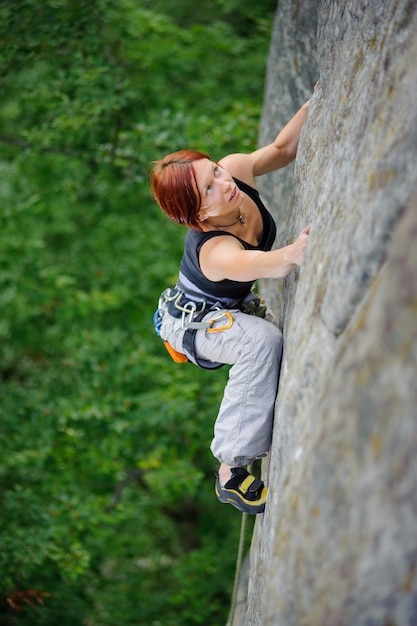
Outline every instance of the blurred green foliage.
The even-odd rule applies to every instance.
[[[185,231],[167,221],[151,198],[147,179],[152,161],[180,147],[196,147],[218,158],[230,151],[249,151],[256,147],[264,74],[275,2],[252,3],[247,0],[178,0],[90,0],[4,0],[0,7],[1,74],[0,131],[0,308],[0,573],[0,625],[174,626],[219,625],[226,621],[234,572],[240,516],[232,507],[220,506],[214,496],[210,443],[216,413],[227,375],[226,367],[213,373],[173,363],[153,330],[152,318],[160,291],[175,283]]]

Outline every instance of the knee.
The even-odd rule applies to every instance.
[[[275,325],[265,321],[259,329],[254,341],[258,354],[263,355],[263,360],[275,360],[279,361],[281,359],[283,343],[283,339],[281,331]]]

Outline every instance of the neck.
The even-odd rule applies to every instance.
[[[237,218],[232,222],[228,224],[210,224],[213,228],[223,229],[231,227],[239,223],[243,225],[246,223],[246,222],[241,212],[240,206],[239,208],[238,206],[238,211]]]

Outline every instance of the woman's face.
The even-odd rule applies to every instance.
[[[236,213],[241,201],[241,193],[229,172],[214,162],[207,159],[203,159],[193,162],[193,166],[196,176],[197,184],[201,197],[201,205],[199,213],[199,218],[201,222],[215,217]]]

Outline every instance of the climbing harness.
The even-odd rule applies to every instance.
[[[168,342],[164,341],[165,346],[172,359],[177,363],[183,363],[190,362],[204,369],[217,369],[225,363],[215,363],[198,357],[195,350],[195,338],[198,330],[204,330],[209,333],[220,333],[232,327],[234,322],[232,313],[228,309],[238,309],[249,315],[255,315],[259,317],[265,317],[266,307],[258,296],[251,292],[241,300],[228,300],[224,301],[205,299],[199,299],[201,295],[194,298],[185,293],[179,283],[174,287],[170,287],[161,293],[159,298],[158,307],[154,315],[154,324],[157,335],[161,336],[161,329],[163,317],[166,311],[174,317],[181,319],[181,330],[185,330],[182,344],[183,352],[178,352]],[[214,313],[212,318],[202,321],[208,313]],[[217,322],[225,318],[224,324],[218,326]]]
[[[266,310],[262,300],[252,292],[242,300],[217,301],[206,299],[193,298],[186,294],[178,283],[175,287],[165,289],[160,296],[157,309],[154,315],[154,325],[156,333],[160,337],[163,318],[166,311],[174,317],[181,319],[181,329],[185,331],[183,337],[183,352],[178,352],[168,342],[164,341],[165,348],[176,363],[191,362],[204,369],[218,369],[225,364],[205,360],[198,357],[195,350],[195,339],[197,330],[204,330],[210,333],[222,332],[231,328],[234,322],[233,316],[228,309],[238,309],[248,314],[264,317]],[[214,313],[212,318],[202,321],[208,313]],[[224,325],[216,324],[225,317]]]
[[[196,301],[185,296],[184,292],[176,286],[165,290],[160,296],[157,310],[154,315],[154,325],[156,333],[160,336],[164,312],[168,311],[173,316],[181,319],[181,329],[185,331],[183,337],[183,352],[178,352],[168,342],[164,341],[165,348],[176,363],[191,362],[204,369],[217,369],[223,366],[223,363],[212,362],[198,357],[195,350],[195,338],[197,330],[201,329],[214,333],[229,329],[233,324],[233,317],[229,311],[222,310],[218,307],[208,305],[207,301]],[[201,321],[206,314],[213,311],[213,317],[206,321]],[[219,326],[214,324],[225,317],[225,325]]]

